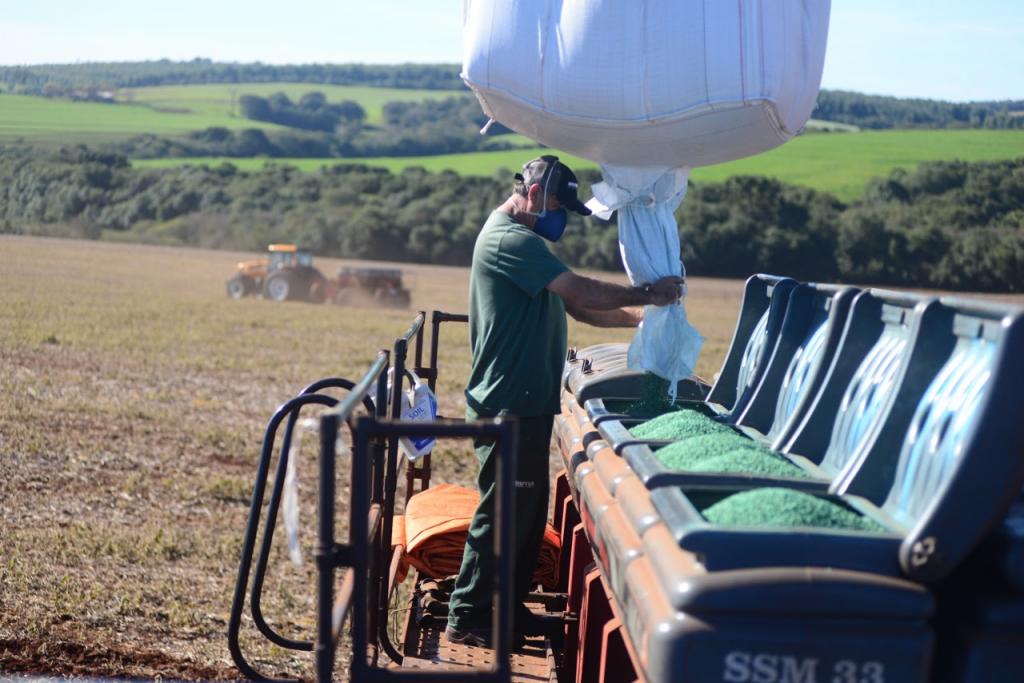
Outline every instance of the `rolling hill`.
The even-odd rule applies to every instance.
[[[859,197],[870,178],[886,175],[895,168],[913,169],[923,162],[954,159],[977,161],[1024,157],[1024,131],[950,130],[889,130],[856,133],[816,134],[803,135],[776,149],[751,158],[693,170],[691,177],[694,182],[718,182],[734,175],[762,175],[828,192],[845,201]],[[498,168],[515,169],[531,157],[552,151],[540,148],[525,148],[517,150],[423,157],[389,157],[346,159],[235,159],[220,158],[139,160],[132,163],[138,167],[155,168],[195,164],[213,165],[229,162],[243,169],[255,169],[269,163],[294,165],[307,172],[338,163],[359,163],[384,167],[394,171],[418,165],[432,171],[451,169],[463,175],[491,176]],[[565,154],[559,154],[568,164],[580,168],[598,168],[595,163]]]
[[[368,124],[380,123],[382,106],[389,101],[417,101],[455,96],[471,97],[468,93],[448,90],[405,89],[307,83],[269,82],[162,86],[123,88],[115,92],[116,103],[83,102],[34,96],[0,94],[0,144],[18,141],[49,146],[74,143],[101,144],[144,134],[172,136],[216,126],[235,130],[255,128],[269,131],[287,130],[278,125],[241,118],[237,113],[236,99],[244,94],[267,95],[281,91],[296,100],[309,91],[321,91],[330,101],[355,100],[366,110]],[[924,161],[960,159],[966,162],[1024,157],[1024,131],[969,129],[897,129],[859,132],[852,127],[812,120],[808,130],[832,129],[833,133],[810,132],[777,149],[748,159],[694,170],[691,178],[696,182],[720,181],[737,174],[763,175],[829,192],[846,201],[859,196],[866,182],[899,167],[911,170]],[[483,152],[430,156],[337,158],[159,158],[134,161],[138,167],[155,168],[188,164],[217,164],[228,161],[243,169],[259,168],[267,163],[290,164],[309,171],[337,163],[363,163],[395,170],[417,165],[432,170],[452,169],[461,174],[490,176],[499,168],[516,168],[526,159],[546,151],[537,146],[509,151]],[[567,161],[581,168],[596,168],[594,163],[563,154]],[[508,142],[529,143],[523,136],[508,136]]]

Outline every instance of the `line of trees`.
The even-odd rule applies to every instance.
[[[414,102],[390,102],[383,106],[383,125],[376,126],[365,123],[365,113],[356,102],[328,103],[321,92],[304,94],[296,104],[281,92],[266,98],[250,95],[239,98],[242,113],[249,118],[291,126],[293,130],[268,132],[258,129],[235,131],[219,126],[174,137],[146,134],[106,145],[105,150],[136,158],[216,156],[239,157],[265,156],[274,157],[353,158],[384,156],[417,156],[508,149],[523,145],[502,137],[510,130],[498,124],[493,125],[487,136],[478,134],[486,119],[475,99],[464,96]]]
[[[260,63],[227,63],[197,58],[190,61],[98,62],[90,63],[0,67],[0,81],[16,92],[35,95],[64,96],[76,91],[103,91],[126,87],[220,83],[249,83],[282,82],[446,90],[461,90],[465,87],[458,75],[458,66],[450,64],[409,64],[387,65],[353,64],[318,64],[272,65]]]
[[[452,127],[463,131],[478,135],[479,131],[489,120],[474,97],[450,97],[443,99],[431,99],[419,101],[396,101],[386,103],[383,107],[383,117],[386,126],[405,129],[416,129],[445,122]],[[513,132],[498,122],[494,122],[488,130],[488,135],[497,136]]]
[[[167,60],[136,62],[92,63],[0,67],[0,81],[8,90],[25,94],[71,97],[86,97],[127,87],[216,83],[250,83],[283,82],[467,91],[459,76],[459,66],[452,64],[403,64],[397,65],[327,64],[271,65],[259,63],[224,63],[198,58],[190,61],[178,62]],[[815,118],[870,128],[1024,128],[1024,100],[959,103],[869,95],[854,92],[821,90],[814,114]]]
[[[243,95],[238,99],[239,111],[243,117],[252,120],[268,122],[299,129],[332,133],[340,125],[360,125],[366,117],[366,113],[358,103],[349,99],[330,104],[323,93],[315,91],[304,95],[295,103],[282,91],[267,97],[252,95]]]
[[[157,170],[133,169],[124,157],[79,147],[45,155],[29,148],[0,150],[0,231],[99,237],[108,229],[132,240],[261,251],[273,241],[297,241],[324,255],[467,265],[479,226],[511,189],[511,172],[501,169],[491,179],[413,169],[397,174],[357,164],[341,164],[305,174],[290,166],[275,165],[247,174],[230,164]],[[924,164],[912,172],[898,171],[869,183],[861,200],[845,205],[830,195],[760,177],[734,177],[724,183],[694,186],[677,213],[684,258],[690,275],[743,277],[755,272],[778,272],[803,279],[1004,292],[1024,292],[1024,160],[968,164],[954,161]],[[615,224],[572,216],[565,236],[554,251],[573,266],[620,270]],[[598,178],[595,172],[580,172],[584,195]]]
[[[862,128],[875,129],[904,128],[976,128],[997,129],[1024,128],[1024,101],[980,102],[956,103],[937,100],[901,98],[869,95],[854,92],[821,90],[812,117],[819,119],[855,125]]]

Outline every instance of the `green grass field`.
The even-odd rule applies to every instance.
[[[0,97],[0,142],[23,138],[28,142],[57,143],[96,143],[148,133],[163,135],[173,135],[214,126],[221,126],[237,129],[257,127],[268,128],[280,128],[271,124],[261,124],[225,114],[173,112],[161,112],[146,106],[97,103],[5,94]]]
[[[783,181],[828,191],[846,201],[860,196],[866,182],[874,177],[884,176],[896,168],[912,169],[924,161],[960,160],[972,162],[1024,157],[1024,131],[956,130],[894,130],[841,134],[820,134],[800,136],[779,148],[751,158],[696,170],[693,174],[694,181],[722,181],[732,175],[747,174],[775,177]]]
[[[365,109],[370,124],[381,121],[383,104],[392,101],[407,101],[470,95],[443,91],[284,83],[251,83],[148,87],[121,90],[117,95],[118,104],[79,102],[62,99],[0,94],[0,143],[20,138],[33,143],[99,143],[146,133],[161,135],[175,135],[216,126],[234,129],[257,128],[268,130],[284,130],[280,126],[246,119],[237,115],[237,97],[248,94],[266,96],[276,92],[284,92],[294,100],[311,91],[322,91],[330,101],[355,100]]]
[[[696,182],[720,182],[733,175],[746,174],[770,176],[785,182],[807,186],[831,193],[845,201],[859,197],[866,182],[873,177],[885,176],[898,166],[910,170],[925,161],[958,159],[975,162],[1024,156],[1024,131],[950,130],[896,130],[853,133],[811,134],[798,137],[779,148],[751,158],[694,170],[691,178]],[[550,150],[526,148],[518,150],[424,157],[386,157],[344,160],[386,167],[393,172],[412,166],[421,166],[433,171],[451,169],[466,175],[490,175],[498,168],[517,168],[527,159]],[[246,170],[260,168],[266,163],[289,163],[309,172],[340,161],[329,159],[204,159],[159,159],[134,161],[135,166],[147,168],[175,166],[190,163],[216,164],[227,160]],[[573,156],[562,154],[567,163],[578,168],[596,168],[596,164]]]

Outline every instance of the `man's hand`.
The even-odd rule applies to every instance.
[[[662,306],[671,304],[680,299],[683,292],[684,278],[677,276],[669,276],[657,280],[654,284],[644,286],[645,292],[648,292],[650,298],[649,305]]]
[[[636,287],[614,284],[575,274],[571,271],[566,271],[557,276],[547,285],[547,289],[561,297],[569,310],[580,311],[584,309],[604,311],[633,306],[648,305],[662,306],[672,303],[680,298],[684,279],[678,276],[663,277],[653,284]]]

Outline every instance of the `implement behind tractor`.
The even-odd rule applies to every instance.
[[[1024,517],[1019,498],[1024,478],[1024,428],[1017,399],[1024,380],[1024,309],[965,299],[797,282],[760,274],[749,279],[729,352],[713,388],[693,378],[680,382],[675,404],[663,399],[667,386],[628,368],[624,343],[570,350],[564,370],[561,413],[556,418],[550,454],[564,467],[556,478],[551,519],[558,538],[557,580],[531,594],[531,609],[544,612],[551,633],[513,651],[510,579],[517,559],[511,555],[515,419],[402,421],[400,392],[413,382],[405,364],[409,345],[415,343],[413,372],[435,386],[441,323],[466,321],[466,317],[434,312],[429,363],[422,362],[425,314],[357,380],[321,379],[280,408],[271,419],[261,455],[229,626],[231,654],[245,676],[266,680],[241,651],[239,635],[251,576],[252,622],[267,639],[281,647],[314,652],[318,680],[331,681],[345,623],[351,624],[351,680],[629,682],[948,682],[1019,681],[1024,664]],[[494,650],[449,644],[443,637],[450,579],[414,570],[402,633],[394,637],[386,624],[414,540],[407,535],[417,498],[430,487],[430,456],[411,464],[399,452],[399,439],[431,435],[441,439],[485,436],[499,442]],[[306,642],[287,638],[270,627],[258,608],[298,410],[313,404],[328,407],[319,420],[319,521],[316,637]],[[338,463],[351,469],[348,540],[335,538]],[[259,557],[254,557],[276,432],[285,426]],[[406,515],[395,515],[404,466]],[[325,394],[331,386],[348,392],[342,400]],[[399,384],[389,398],[386,376]]]
[[[314,266],[311,253],[292,244],[272,244],[268,246],[269,257],[240,262],[233,277],[226,282],[226,289],[229,297],[237,299],[250,295],[259,295],[275,301],[304,301],[314,303],[332,302],[340,305],[369,304],[400,308],[409,307],[410,291],[403,286],[401,270],[390,268],[361,268],[339,267],[334,279],[327,278]]]
[[[384,268],[355,268],[343,266],[336,270],[335,290],[332,299],[336,304],[344,305],[361,301],[394,308],[408,308],[410,301],[409,290],[403,287],[401,270]]]

